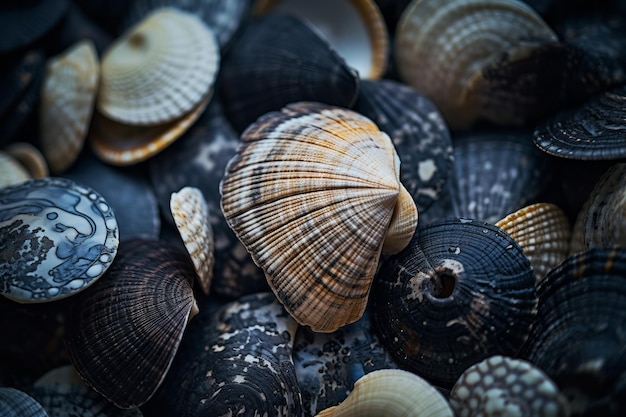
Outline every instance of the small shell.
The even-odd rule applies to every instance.
[[[154,11],[109,47],[102,58],[101,69],[101,83],[97,101],[97,108],[100,113],[115,121],[132,125],[151,125],[172,122],[195,108],[212,93],[212,87],[218,71],[220,59],[219,46],[210,28],[194,15],[174,8],[162,8]]]
[[[454,385],[450,393],[450,405],[457,417],[493,417],[506,415],[512,417],[569,417],[569,405],[556,386],[545,373],[527,361],[496,355],[488,358],[466,369]]]
[[[5,187],[12,185],[18,184],[33,178],[22,164],[8,152],[2,151],[0,149],[0,190]]]
[[[278,298],[299,323],[311,326],[314,331],[331,332],[360,318],[365,308],[370,287],[384,243],[393,252],[407,245],[417,225],[417,211],[411,197],[399,181],[399,161],[389,137],[378,129],[369,119],[349,110],[316,103],[303,102],[289,105],[280,112],[267,113],[242,134],[243,145],[236,156],[229,162],[222,184],[222,209],[228,223],[266,274],[269,283]]]
[[[17,302],[26,303],[47,302],[64,298],[81,291],[93,284],[104,274],[116,255],[119,243],[117,223],[111,207],[96,191],[67,179],[47,177],[41,179],[31,180],[0,190],[0,240],[10,243],[3,245],[0,266],[4,273],[0,277],[0,294]]]
[[[213,275],[214,257],[214,236],[209,220],[209,209],[202,193],[199,189],[192,187],[184,187],[179,192],[171,193],[170,208],[178,231],[188,252],[199,280],[200,287],[205,294],[209,294]]]
[[[84,382],[120,408],[131,408],[140,406],[150,399],[163,380],[170,367],[179,345],[188,320],[197,312],[192,287],[194,273],[187,256],[175,248],[155,239],[130,239],[120,244],[120,253],[103,279],[76,299],[67,318],[66,343],[71,360]]]
[[[24,167],[25,167],[31,177],[35,179],[43,178],[49,175],[48,165],[44,156],[36,147],[27,142],[13,142],[7,146],[5,150],[18,161]]]
[[[82,150],[90,123],[97,91],[100,71],[98,58],[93,41],[83,40],[61,54],[54,57],[48,61],[44,83],[41,94],[40,115],[40,132],[42,148],[52,172],[56,174],[63,172],[73,164]]]
[[[353,390],[344,402],[339,405],[327,409],[319,413],[316,417],[359,417],[363,416],[376,417],[454,417],[453,413],[445,398],[431,385],[419,376],[406,371],[394,369],[383,369],[365,375],[356,382]]]
[[[42,406],[39,402],[23,391],[9,387],[0,387],[0,415],[4,417],[48,417],[48,415]]]

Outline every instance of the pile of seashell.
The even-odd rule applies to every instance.
[[[135,0],[131,1],[35,0],[0,4],[0,281],[0,415],[5,416],[430,416],[623,416],[626,402],[626,2],[546,0]]]

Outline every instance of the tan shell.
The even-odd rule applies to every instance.
[[[200,189],[193,187],[184,187],[178,192],[171,193],[170,207],[177,229],[189,254],[198,278],[201,289],[208,296],[213,275],[214,257],[214,235],[209,219],[209,207]]]
[[[31,177],[36,179],[45,177],[49,175],[48,165],[44,156],[36,147],[27,142],[14,142],[7,146],[5,150],[25,167]]]
[[[414,0],[402,14],[396,31],[395,54],[398,70],[402,80],[433,100],[442,112],[451,130],[469,127],[480,115],[480,109],[472,100],[468,91],[470,81],[485,65],[498,59],[504,53],[519,45],[524,39],[556,41],[556,35],[537,13],[521,1],[512,0]]]
[[[102,80],[97,102],[97,110],[109,118],[119,122],[134,125],[151,125],[169,122],[179,118],[198,106],[211,90],[217,74],[220,60],[219,46],[210,28],[193,14],[173,8],[166,7],[157,9],[136,25],[107,49],[102,58],[101,73]]]
[[[505,217],[495,224],[510,235],[520,245],[527,256],[533,268],[537,283],[541,281],[549,271],[564,261],[568,257],[571,234],[571,227],[566,214],[558,206],[548,203],[537,203],[523,208]]]
[[[411,197],[399,181],[399,159],[388,136],[382,132],[368,119],[352,111],[319,103],[302,102],[287,106],[280,112],[268,113],[250,126],[242,135],[243,144],[238,153],[229,163],[221,187],[223,212],[228,223],[264,272],[272,289],[286,309],[300,324],[309,325],[314,331],[331,332],[360,318],[366,306],[370,287],[384,243],[394,251],[400,250],[409,243],[417,225],[417,210]]]
[[[407,371],[396,369],[382,369],[365,375],[355,382],[354,389],[341,404],[324,410],[317,414],[317,417],[360,417],[364,416],[375,417],[454,417],[453,413],[447,401],[437,389],[419,376]]]
[[[23,165],[10,154],[5,151],[0,151],[0,189],[10,185],[17,184],[32,178]]]
[[[97,92],[100,72],[98,56],[92,40],[82,40],[58,56],[51,58],[48,62],[43,86],[41,94],[40,115],[40,130],[42,150],[48,162],[51,171],[56,174],[61,173],[72,165],[82,150],[90,124]]]

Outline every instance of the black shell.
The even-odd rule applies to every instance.
[[[17,389],[9,387],[0,387],[0,415],[4,417],[48,417],[48,415],[42,406],[36,400],[26,393]]]
[[[525,340],[536,315],[535,278],[529,262],[521,247],[508,235],[495,226],[473,220],[451,218],[435,222],[417,232],[408,247],[398,254],[391,257],[382,265],[374,281],[372,292],[372,317],[375,330],[384,346],[393,356],[401,368],[411,371],[444,388],[449,388],[467,367],[491,355],[515,355]]]
[[[227,115],[236,130],[240,132],[262,115],[270,111],[279,110],[287,104],[298,101],[313,101],[345,107],[349,107],[356,101],[359,82],[358,76],[326,41],[315,33],[307,24],[295,17],[273,13],[251,19],[245,26],[224,57],[220,71],[221,94]]]
[[[609,248],[596,248],[570,257],[562,264],[550,272],[540,284],[537,291],[539,299],[537,321],[529,336],[522,356],[540,368],[550,376],[571,402],[574,415],[595,416],[622,416],[626,406],[626,249],[619,247]]]
[[[438,197],[449,176],[453,161],[452,144],[449,131],[441,114],[430,100],[409,86],[390,80],[361,80],[358,100],[353,109],[371,119],[381,130],[389,135],[401,160],[400,171],[400,179],[413,198],[420,213],[428,208]]]

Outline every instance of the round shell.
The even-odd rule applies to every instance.
[[[5,148],[6,152],[15,158],[21,165],[25,167],[31,177],[36,179],[45,177],[49,175],[48,165],[45,158],[38,148],[27,142],[13,142]]]
[[[0,387],[0,414],[4,417],[48,417],[48,415],[40,403],[35,399],[23,391],[9,387]]]
[[[451,218],[432,223],[418,231],[408,247],[398,254],[388,258],[378,272],[372,289],[373,323],[383,345],[397,361],[399,367],[413,372],[442,387],[449,389],[467,367],[494,354],[515,355],[527,337],[536,315],[537,299],[535,291],[535,280],[531,266],[521,247],[507,234],[493,225],[472,220]]]
[[[57,174],[65,171],[76,160],[82,149],[86,138],[97,92],[100,71],[98,57],[93,43],[89,40],[82,40],[61,54],[52,58],[48,62],[44,82],[41,94],[40,115],[40,130],[42,150],[47,160],[52,172]]]
[[[243,144],[238,154],[229,163],[221,187],[222,197],[221,204],[226,220],[266,275],[270,285],[280,301],[299,323],[310,326],[314,331],[331,332],[360,318],[365,308],[370,287],[382,250],[398,251],[408,244],[417,224],[417,211],[411,197],[399,181],[399,161],[389,137],[378,129],[369,119],[349,110],[316,103],[303,102],[287,106],[280,112],[269,113],[250,126],[242,135]]]
[[[15,158],[8,152],[0,150],[0,190],[5,187],[21,183],[32,178],[26,168]]]
[[[71,360],[84,382],[120,408],[132,408],[140,406],[150,399],[163,380],[170,367],[179,345],[188,320],[197,310],[192,289],[194,273],[187,256],[176,248],[155,239],[130,239],[121,243],[118,257],[105,276],[94,286],[77,298],[67,317],[66,343]]]
[[[151,125],[171,122],[189,112],[210,95],[219,68],[220,56],[219,46],[210,28],[194,15],[174,8],[161,8],[154,11],[110,46],[102,57],[101,70],[101,83],[97,101],[97,108],[100,113],[117,122],[133,125]]]
[[[110,266],[117,252],[119,241],[117,223],[110,205],[94,190],[64,178],[47,177],[28,181],[0,190],[0,240],[9,243],[1,247],[0,266],[4,272],[0,278],[0,293],[6,297],[21,303],[36,303],[62,299],[85,289],[97,281]]]

